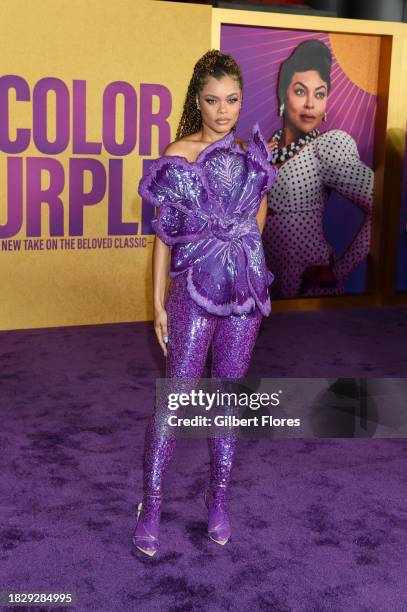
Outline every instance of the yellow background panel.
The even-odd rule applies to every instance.
[[[72,114],[72,80],[85,80],[87,87],[87,140],[101,142],[103,92],[108,84],[115,81],[129,82],[139,96],[140,84],[162,84],[171,92],[173,106],[170,119],[173,140],[188,84],[196,60],[210,48],[211,24],[211,8],[206,6],[135,0],[67,0],[34,2],[26,0],[4,0],[1,4],[2,50],[0,61],[0,75],[19,75],[29,84],[31,94],[36,82],[45,77],[60,78],[69,88]],[[10,252],[0,250],[2,297],[0,309],[0,329],[34,328],[101,323],[152,320],[151,261],[153,236],[147,236],[147,248],[77,250],[21,251]],[[140,221],[141,205],[137,190],[143,164],[137,144],[134,151],[122,158],[124,167],[122,221],[127,222]],[[84,237],[107,237],[107,194],[101,203],[84,208]],[[67,149],[54,157],[63,164],[65,172],[65,188],[63,192],[65,237],[68,237],[68,203],[69,157],[93,157],[103,164],[107,173],[109,154],[102,148],[102,155],[72,155],[72,139]],[[30,127],[32,123],[32,103],[16,103],[13,93],[10,97],[10,137],[14,137],[16,127]],[[7,223],[6,153],[0,153],[0,224]],[[49,238],[49,214],[47,205],[42,205],[42,239]],[[55,131],[55,103],[50,95],[49,100],[49,139]],[[22,154],[24,168],[28,156],[45,157],[32,143]],[[153,125],[151,157],[158,157],[158,131]],[[26,239],[25,201],[23,229],[14,239]],[[120,127],[117,131],[117,141],[121,136]]]

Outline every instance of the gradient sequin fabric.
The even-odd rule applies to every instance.
[[[209,313],[202,307],[196,304],[189,295],[187,281],[184,274],[172,280],[169,290],[166,306],[168,321],[168,349],[166,363],[166,378],[199,378],[203,372],[209,348],[212,346],[212,356],[211,377],[218,378],[241,378],[246,374],[250,361],[262,317],[261,312],[257,309],[253,312],[240,315],[219,316]]]
[[[243,378],[247,373],[262,318],[261,312],[257,309],[250,313],[239,315],[219,316],[211,314],[195,303],[189,295],[185,274],[172,279],[166,304],[168,323],[168,349],[166,361],[166,378],[173,379],[175,387],[178,379],[196,380],[202,377],[209,349],[212,347],[212,356],[211,377],[222,379]],[[160,493],[162,485],[162,478],[175,447],[176,439],[172,436],[165,417],[167,413],[158,409],[152,416],[146,434],[144,473],[144,489],[146,493]],[[235,446],[234,429],[225,430],[225,438],[208,438],[211,462],[211,481],[221,485],[228,484]]]
[[[324,236],[323,225],[323,215],[332,189],[350,200],[364,212],[364,219],[358,232],[345,251],[335,261],[333,271],[338,281],[335,287],[312,287],[301,295],[333,295],[343,293],[346,279],[369,254],[373,199],[373,171],[360,160],[356,143],[350,135],[340,130],[331,130],[321,135],[303,148],[301,152],[282,165],[269,193],[269,204],[272,214],[268,216],[263,236],[266,261],[276,275],[271,294],[275,297],[292,297],[300,295],[303,275],[307,267],[314,265],[328,265],[333,249]]]
[[[212,358],[211,377],[216,378],[240,378],[246,375],[262,318],[260,310],[256,308],[253,312],[240,315],[219,316],[209,313],[193,301],[189,294],[185,274],[172,279],[166,304],[169,342],[166,363],[166,377],[172,379],[176,385],[178,379],[198,379],[202,377],[208,352],[212,345]],[[158,538],[161,506],[161,498],[153,497],[161,495],[164,474],[173,454],[176,444],[176,438],[170,434],[168,423],[157,408],[150,419],[146,432],[145,442],[143,488],[144,493],[142,514],[136,528],[136,534],[152,533]],[[209,507],[209,527],[221,520],[227,530],[228,521],[225,509],[227,488],[230,480],[237,440],[234,430],[225,431],[225,437],[208,437],[210,461],[210,480],[211,492],[208,499]]]
[[[186,273],[189,294],[194,301],[212,314],[223,315],[249,313],[257,307],[267,317],[270,311],[269,287],[273,280],[273,274],[266,268],[263,247],[256,217],[262,197],[271,186],[278,172],[270,166],[270,152],[256,124],[246,152],[236,141],[232,132],[204,149],[193,164],[181,156],[164,156],[152,163],[139,185],[139,193],[145,200],[159,209],[153,224],[160,239],[171,247],[171,278]]]

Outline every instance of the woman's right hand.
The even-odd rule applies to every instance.
[[[331,253],[329,260],[329,265],[314,265],[307,267],[302,276],[302,281],[300,289],[300,293],[305,293],[315,286],[326,287],[335,287],[338,280],[333,272],[334,258]]]
[[[157,338],[160,345],[163,351],[165,356],[167,356],[167,351],[166,340],[168,343],[167,317],[166,309],[162,308],[158,310],[155,310],[154,327]]]

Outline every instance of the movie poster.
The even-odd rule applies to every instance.
[[[279,175],[269,194],[269,212],[263,236],[267,263],[276,278],[271,291],[274,298],[341,295],[366,292],[366,270],[369,260],[373,206],[375,123],[380,44],[380,37],[243,26],[223,25],[221,31],[221,46],[223,51],[234,56],[241,65],[244,79],[244,102],[237,132],[246,139],[254,123],[258,122],[271,150],[277,153],[273,162],[279,166]]]

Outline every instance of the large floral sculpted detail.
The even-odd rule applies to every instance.
[[[271,309],[268,286],[273,282],[273,275],[266,267],[261,237],[256,218],[262,198],[276,178],[277,170],[271,167],[269,150],[256,123],[246,150],[235,140],[234,134],[230,133],[203,150],[194,163],[181,156],[165,156],[153,161],[139,185],[139,194],[148,202],[159,209],[152,225],[160,239],[171,247],[171,277],[186,273],[188,290],[194,301],[211,313],[219,315],[241,314],[253,311],[257,305],[263,315],[267,316]]]

